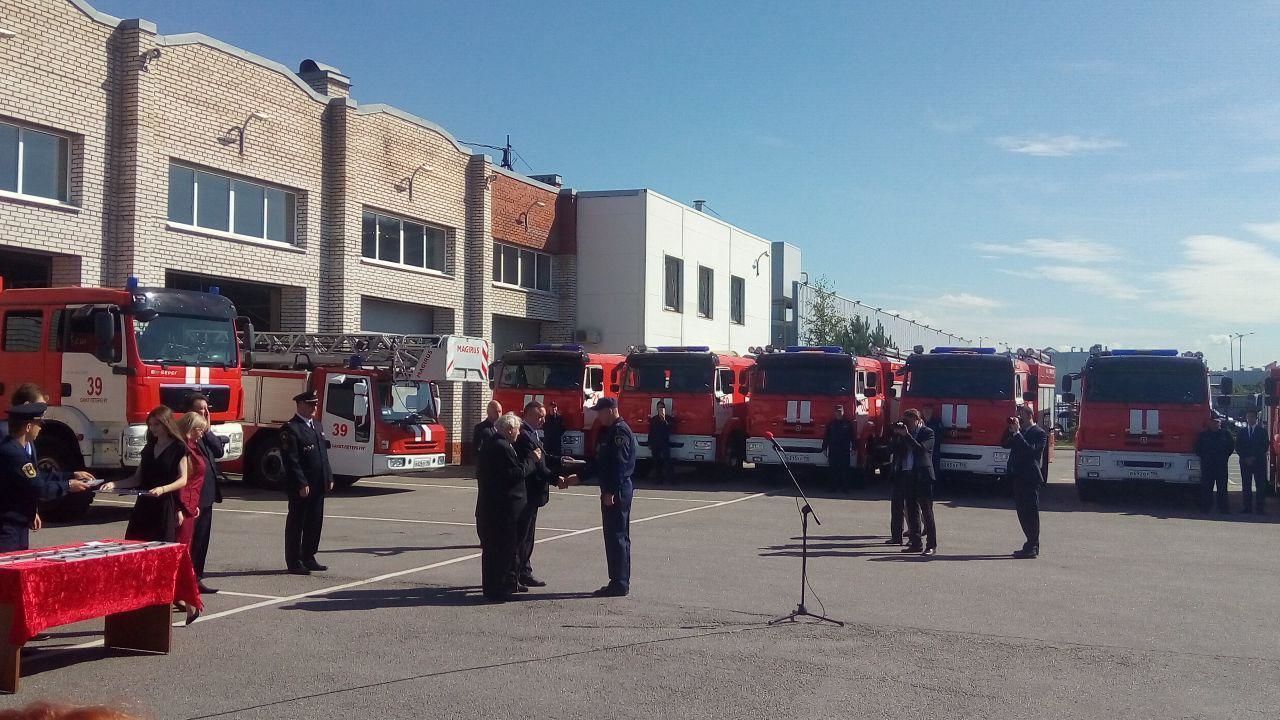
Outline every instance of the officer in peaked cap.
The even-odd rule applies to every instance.
[[[290,573],[303,575],[328,570],[316,560],[322,530],[325,494],[333,488],[333,477],[328,456],[328,440],[324,437],[317,414],[319,398],[315,390],[309,390],[292,397],[296,405],[296,415],[281,427],[280,437],[285,473],[285,484],[289,500],[285,528],[286,543],[285,556],[287,569]]]
[[[609,579],[609,583],[592,593],[598,597],[627,596],[630,587],[631,545],[629,534],[629,519],[634,490],[632,477],[634,473],[637,442],[629,426],[620,416],[615,398],[605,397],[594,404],[602,427],[597,445],[596,462],[601,495],[602,522]]]
[[[9,434],[0,444],[0,553],[29,549],[29,532],[36,517],[38,503],[59,498],[70,492],[81,492],[89,489],[93,476],[83,470],[69,473],[37,469],[35,455],[35,442],[40,433],[47,404],[39,402],[29,402],[8,409]]]

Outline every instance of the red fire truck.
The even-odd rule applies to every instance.
[[[319,419],[330,443],[329,456],[337,485],[348,486],[362,477],[428,470],[446,465],[447,432],[440,420],[438,381],[488,382],[489,348],[487,341],[471,337],[423,335],[286,333],[260,333],[255,336],[250,360],[253,368],[245,374],[245,480],[253,485],[278,486],[284,478],[278,428],[295,414],[294,396],[310,388],[319,394]]]
[[[669,415],[674,417],[674,431],[670,439],[671,459],[678,462],[717,463],[730,468],[740,467],[744,456],[748,385],[747,370],[753,366],[753,360],[735,355],[714,353],[704,346],[662,346],[655,349],[634,349],[614,372],[620,413],[637,435],[638,447],[637,458],[646,460],[651,457],[648,447],[649,418],[656,414],[657,403],[664,400]]]
[[[1142,481],[1192,485],[1200,483],[1200,463],[1193,451],[1198,434],[1207,427],[1212,410],[1208,370],[1201,355],[1170,350],[1112,350],[1093,353],[1080,373],[1063,378],[1064,402],[1076,402],[1073,384],[1079,381],[1079,417],[1076,439],[1075,483],[1081,500],[1095,500],[1103,486]]]
[[[1280,435],[1280,367],[1273,366],[1269,368],[1268,374],[1264,381],[1264,397],[1265,413],[1267,420],[1267,426],[1271,439],[1269,456],[1270,468],[1270,480],[1273,491],[1280,492]]]
[[[904,365],[903,406],[920,409],[927,419],[942,427],[937,447],[939,466],[944,476],[962,474],[996,479],[1006,473],[1008,453],[1000,444],[1009,419],[1023,403],[1032,405],[1043,424],[1046,413],[1052,414],[1055,391],[1055,370],[1047,356],[1037,351],[1020,349],[1015,353],[999,353],[993,348],[939,347],[926,354],[919,346]],[[1052,454],[1052,442],[1047,446],[1042,466],[1047,470]]]
[[[528,403],[535,400],[548,406],[552,403],[558,405],[566,430],[562,439],[561,454],[584,459],[594,452],[590,440],[596,417],[593,407],[598,398],[617,395],[605,381],[625,359],[624,355],[585,353],[581,345],[561,344],[540,344],[505,353],[492,372],[493,397],[507,410],[519,412]]]
[[[843,405],[846,417],[854,422],[857,438],[851,461],[858,473],[866,473],[882,457],[875,446],[883,438],[888,414],[888,404],[879,391],[886,367],[881,359],[848,355],[839,347],[790,346],[783,352],[767,352],[758,356],[753,370],[748,418],[747,460],[758,465],[780,465],[778,453],[764,434],[770,431],[783,450],[787,464],[794,466],[826,467],[829,459],[821,449],[828,424],[834,416],[835,405]]]
[[[198,390],[208,396],[215,433],[228,439],[227,455],[239,458],[244,434],[237,421],[241,414],[241,374],[236,311],[230,300],[218,294],[143,287],[132,277],[125,289],[77,287],[0,290],[0,307],[3,311],[3,341],[0,353],[0,394],[5,400],[21,383],[36,382],[47,393],[50,407],[36,448],[41,466],[67,470],[87,468],[100,473],[137,465],[146,439],[145,415],[162,403],[178,410],[188,394]],[[83,510],[90,500],[88,493],[70,497],[58,506],[66,516]],[[246,334],[252,335],[252,328],[244,321]]]

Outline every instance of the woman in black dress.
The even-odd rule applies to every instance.
[[[170,408],[161,405],[147,415],[148,441],[142,452],[139,466],[131,478],[103,485],[102,492],[109,492],[118,489],[140,488],[149,491],[138,496],[125,533],[125,539],[136,540],[175,542],[180,521],[177,492],[186,486],[189,469],[188,446]]]
[[[479,453],[477,465],[478,495],[476,512],[478,533],[482,550],[482,584],[484,597],[497,603],[509,599],[517,587],[517,518],[526,503],[525,477],[533,470],[534,458],[520,460],[513,444],[519,433],[520,419],[509,413],[495,420],[495,434],[484,441]]]

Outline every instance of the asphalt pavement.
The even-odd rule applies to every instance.
[[[1187,494],[1157,490],[1117,494],[1101,504],[1081,504],[1068,480],[1070,455],[1061,453],[1043,497],[1042,556],[1034,561],[1009,558],[1023,542],[1009,497],[969,487],[937,502],[940,554],[928,559],[885,546],[890,512],[883,484],[846,496],[811,490],[821,526],[811,526],[809,608],[847,623],[767,626],[768,619],[791,612],[800,597],[800,516],[792,493],[747,472],[738,483],[703,482],[695,472],[676,487],[640,485],[633,511],[633,594],[623,599],[594,599],[588,593],[606,582],[597,495],[591,486],[556,493],[542,513],[534,566],[548,586],[502,606],[479,602],[479,563],[473,519],[475,484],[464,467],[424,476],[369,479],[329,498],[321,560],[331,570],[304,578],[281,573],[284,496],[231,483],[216,511],[208,582],[218,588],[199,623],[175,629],[171,655],[107,654],[101,647],[101,621],[60,628],[25,651],[22,691],[0,700],[0,709],[39,699],[114,704],[153,718],[599,718],[1280,718],[1280,613],[1276,613],[1277,516],[1202,515]],[[45,529],[32,538],[40,546],[123,535],[129,500],[99,497],[83,524]]]

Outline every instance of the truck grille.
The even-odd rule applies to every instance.
[[[197,392],[204,394],[209,400],[210,411],[216,413],[228,411],[230,405],[231,391],[229,386],[223,386],[193,385],[162,385],[160,389],[160,403],[177,412],[181,412],[188,395]]]

